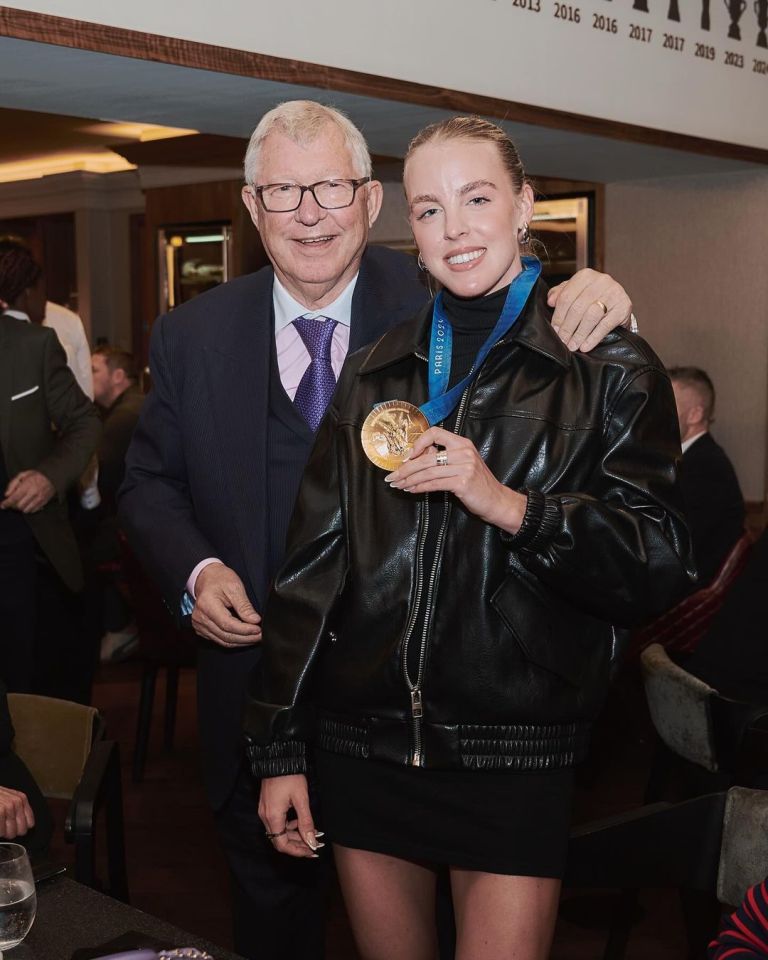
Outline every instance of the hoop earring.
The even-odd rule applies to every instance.
[[[428,273],[427,267],[422,257],[421,252],[419,252],[417,258],[417,264],[419,269],[423,272]]]
[[[524,222],[522,227],[518,229],[518,241],[522,244],[526,244],[530,242],[531,236],[528,223]]]

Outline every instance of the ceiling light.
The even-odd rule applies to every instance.
[[[0,163],[0,183],[36,179],[48,176],[79,171],[103,174],[132,170],[137,167],[111,151],[101,151],[99,152],[67,153],[48,155],[22,162]]]

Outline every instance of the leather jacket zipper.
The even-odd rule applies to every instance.
[[[428,495],[424,495],[422,507],[423,517],[417,554],[417,583],[412,610],[402,644],[402,663],[404,678],[410,694],[413,748],[411,766],[423,766],[422,730],[423,714],[422,687],[431,622],[435,588],[441,562],[445,535],[451,511],[451,507],[447,491],[444,495],[444,509],[442,521],[435,546],[435,553],[428,583],[419,653],[417,675],[414,681],[409,675],[407,661],[408,646],[412,636],[424,586],[424,552],[427,536],[429,517]],[[462,426],[472,384],[470,383],[462,395],[453,432],[458,434]]]

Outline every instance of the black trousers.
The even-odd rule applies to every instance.
[[[32,682],[36,621],[36,610],[37,566],[34,541],[30,538],[18,542],[0,543],[0,677],[10,692],[29,692]]]
[[[83,595],[69,590],[48,561],[38,554],[36,593],[37,617],[35,641],[35,657],[32,693],[90,704],[92,681],[95,668],[94,651],[83,632]]]
[[[325,953],[325,918],[332,867],[330,848],[322,849],[320,860],[297,859],[277,853],[265,836],[265,829],[258,816],[258,788],[244,766],[239,775],[233,793],[222,809],[215,812],[216,828],[230,868],[233,896],[234,947],[236,952],[249,960],[322,960]],[[317,815],[317,822],[321,830],[322,819]]]

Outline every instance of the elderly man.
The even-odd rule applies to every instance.
[[[173,610],[184,604],[202,643],[199,661],[199,716],[207,788],[233,877],[236,951],[249,957],[320,957],[323,952],[323,903],[318,862],[280,860],[264,841],[253,788],[243,764],[240,728],[250,670],[259,660],[260,616],[269,584],[279,566],[289,519],[305,460],[347,351],[358,349],[421,308],[428,297],[412,259],[390,250],[367,246],[368,232],[380,210],[383,186],[371,178],[370,158],[363,136],[341,113],[310,101],[287,102],[264,116],[252,136],[245,160],[244,200],[273,266],[214,289],[156,322],[150,358],[154,388],[147,400],[129,453],[120,516],[134,548],[155,576]],[[593,346],[610,328],[627,320],[631,306],[622,288],[607,276],[584,270],[560,290],[554,321],[573,348]]]

